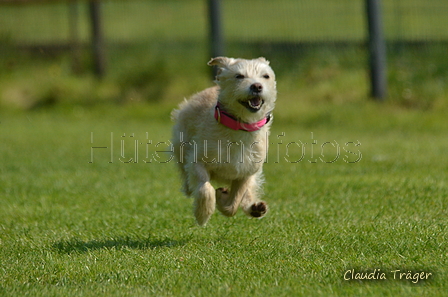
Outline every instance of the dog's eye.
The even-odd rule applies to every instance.
[[[244,79],[245,77],[245,76],[241,74],[237,74],[235,77],[235,78],[240,79]]]
[[[266,74],[262,76],[264,77],[262,78],[269,79],[270,78],[268,74]]]

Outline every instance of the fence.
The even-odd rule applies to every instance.
[[[244,1],[232,0],[217,1],[193,0],[174,0],[158,1],[154,0],[102,1],[101,6],[104,38],[99,32],[98,1],[54,1],[2,0],[0,8],[0,42],[8,42],[20,46],[72,48],[76,62],[77,48],[90,44],[92,33],[97,73],[101,75],[104,71],[104,60],[100,51],[104,48],[102,37],[105,44],[130,44],[143,42],[154,43],[169,43],[175,41],[188,41],[192,44],[204,44],[208,36],[217,37],[222,25],[223,38],[214,40],[214,54],[227,54],[222,45],[237,42],[253,43],[300,44],[324,44],[328,46],[339,43],[365,43],[367,39],[365,0],[310,0],[306,1],[284,0],[273,1],[267,0],[248,0]],[[444,0],[382,0],[384,37],[389,45],[404,43],[427,43],[448,41],[448,2]],[[213,34],[209,34],[209,15],[212,11],[216,12],[219,1],[221,5],[221,22],[213,22]],[[372,78],[385,70],[373,71]]]
[[[266,0],[221,0],[223,28],[227,39],[264,40],[295,42],[362,41],[366,38],[364,0],[280,0],[273,2]],[[168,0],[164,1],[150,0],[102,1],[105,35],[107,39],[121,41],[134,41],[159,35],[174,38],[184,35],[205,37],[207,32],[207,0]],[[1,0],[0,5],[0,34],[9,36],[16,41],[22,43],[57,42],[67,42],[70,38],[69,29],[70,3],[76,3],[79,7],[79,30],[81,40],[86,41],[89,35],[88,14],[85,1],[41,0]],[[448,2],[444,0],[382,0],[384,19],[385,36],[388,41],[433,41],[448,40],[447,24]],[[36,33],[36,25],[41,31]],[[154,25],[155,20],[160,26]],[[263,30],[258,27],[263,24]]]

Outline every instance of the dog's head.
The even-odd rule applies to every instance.
[[[216,82],[220,87],[220,91],[219,100],[226,110],[245,122],[255,122],[266,116],[266,114],[273,110],[277,94],[276,87],[275,75],[267,60],[262,57],[252,60],[238,59],[223,57],[217,57],[209,60],[208,65],[214,65],[218,66],[218,73],[216,77]]]

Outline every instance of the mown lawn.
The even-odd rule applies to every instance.
[[[443,112],[411,110],[369,103],[294,105],[295,114],[288,112],[291,103],[280,96],[270,140],[271,144],[269,158],[265,166],[265,197],[271,212],[262,220],[246,218],[240,211],[236,217],[228,219],[216,213],[205,228],[196,226],[192,214],[192,201],[182,196],[175,165],[163,151],[170,137],[169,104],[80,107],[55,107],[26,112],[0,112],[0,295],[14,296],[359,296],[443,296],[447,290],[447,220],[448,126]],[[394,270],[430,273],[429,280],[394,280]],[[384,272],[387,280],[343,280],[355,272]]]
[[[265,55],[277,73],[279,96],[270,141],[270,151],[265,168],[265,198],[271,210],[263,220],[249,219],[240,212],[232,219],[215,214],[205,228],[196,227],[192,213],[192,201],[182,196],[175,164],[166,151],[171,131],[169,112],[182,98],[211,85],[207,51],[205,1],[106,2],[103,7],[106,38],[108,42],[108,74],[101,82],[88,73],[89,58],[82,56],[82,74],[72,75],[70,56],[61,54],[18,52],[10,43],[60,41],[67,37],[67,5],[4,6],[2,10],[0,39],[5,41],[0,58],[0,280],[0,296],[414,296],[444,296],[448,290],[447,249],[448,168],[447,73],[446,47],[442,44],[389,46],[388,69],[389,95],[384,105],[368,101],[367,53],[363,46],[301,45],[295,42],[319,40],[362,40],[365,33],[361,2],[321,1],[292,5],[294,1],[264,2],[265,8],[252,1],[230,1],[223,4],[223,18],[227,44],[226,55],[250,58]],[[442,0],[437,1],[418,11],[423,14],[404,13],[397,20],[396,11],[415,11],[417,3],[385,3],[385,24],[388,38],[444,39]],[[80,5],[80,40],[88,40],[86,12]],[[387,280],[349,280],[360,273]],[[428,280],[415,279],[422,271]]]

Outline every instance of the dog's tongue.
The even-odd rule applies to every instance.
[[[259,97],[254,97],[250,99],[249,102],[252,107],[256,107],[255,108],[260,106],[262,101],[263,100]]]

